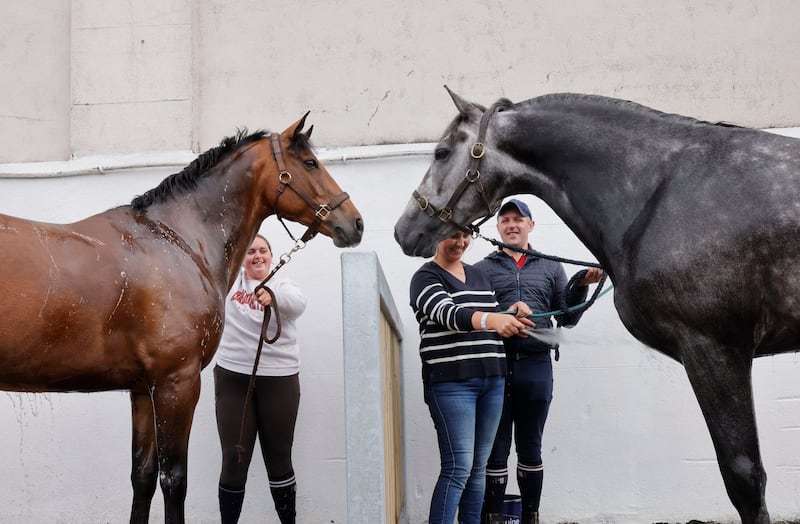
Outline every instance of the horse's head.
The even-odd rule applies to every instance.
[[[433,161],[395,227],[395,237],[406,255],[428,257],[434,254],[437,242],[458,230],[474,231],[473,221],[490,216],[496,211],[503,196],[510,194],[510,189],[503,186],[502,167],[499,163],[503,158],[493,148],[494,141],[502,127],[499,114],[512,104],[507,100],[500,100],[487,111],[484,107],[464,100],[446,87],[460,114],[454,119],[436,146]]]
[[[310,227],[307,235],[319,232],[331,238],[336,246],[341,247],[355,246],[360,242],[363,231],[363,221],[360,214],[345,192],[344,193],[312,151],[310,140],[313,125],[306,132],[302,131],[308,112],[304,116],[280,134],[275,133],[268,138],[271,148],[272,158],[262,165],[277,167],[277,188],[272,183],[261,192],[267,200],[266,204],[280,217],[301,223]],[[275,181],[275,175],[263,178]]]

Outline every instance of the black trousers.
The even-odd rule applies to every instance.
[[[283,376],[260,376],[256,378],[255,387],[249,404],[243,441],[244,451],[241,463],[237,452],[246,393],[250,379],[249,375],[232,372],[217,366],[214,370],[215,395],[217,426],[222,450],[222,464],[219,485],[229,490],[244,490],[248,471],[255,445],[256,437],[258,438],[270,483],[286,481],[294,476],[291,453],[300,398],[299,375]]]

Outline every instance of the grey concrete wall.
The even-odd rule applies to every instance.
[[[4,2],[0,8],[0,93],[0,162],[27,162],[70,158],[70,144],[70,10],[68,1],[33,0],[29,2],[17,1]]]
[[[714,0],[703,2],[666,2],[662,0],[577,0],[573,2],[476,0],[365,2],[360,0],[273,2],[258,0],[7,0],[0,8],[0,130],[0,163],[66,159],[71,155],[209,149],[238,126],[279,128],[311,109],[314,113],[317,146],[331,146],[435,141],[454,112],[441,86],[446,83],[466,97],[487,105],[502,95],[516,101],[555,91],[587,92],[631,99],[662,110],[710,120],[724,120],[757,127],[786,127],[800,124],[800,64],[795,55],[800,43],[796,22],[800,17],[800,3],[792,0]]]
[[[192,22],[191,0],[72,0],[71,5],[71,83],[72,97],[70,131],[71,152],[78,157],[96,153],[174,150],[189,149],[192,130]]]

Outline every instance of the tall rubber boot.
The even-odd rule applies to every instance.
[[[237,524],[239,519],[243,504],[245,490],[229,490],[219,485],[218,490],[219,504],[221,520],[221,524]]]

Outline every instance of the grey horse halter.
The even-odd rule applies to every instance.
[[[470,149],[470,163],[463,179],[444,207],[437,209],[426,196],[422,195],[416,190],[411,194],[417,203],[420,210],[432,218],[437,218],[445,223],[450,223],[461,231],[474,236],[479,235],[479,227],[493,215],[491,204],[480,178],[480,164],[486,150],[483,142],[490,119],[498,109],[507,105],[504,101],[499,101],[492,105],[483,115],[480,122],[477,139]],[[467,189],[474,184],[487,209],[487,215],[477,223],[466,225],[453,220],[453,208]]]

